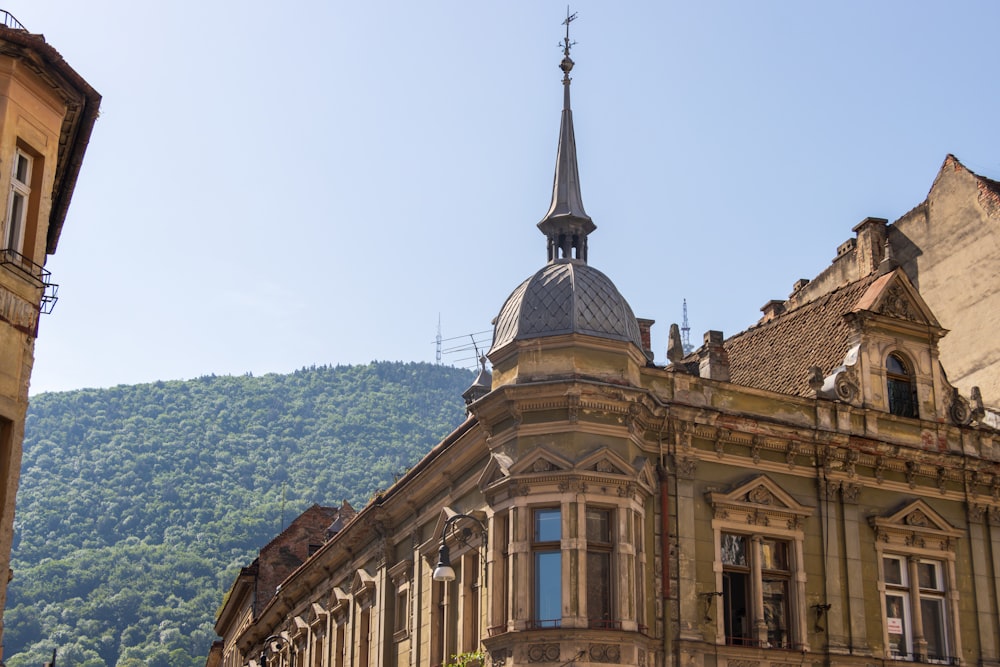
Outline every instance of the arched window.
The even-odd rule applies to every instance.
[[[886,360],[886,372],[889,409],[891,414],[907,417],[917,417],[917,411],[914,382],[907,364],[900,355],[894,353],[889,355]]]

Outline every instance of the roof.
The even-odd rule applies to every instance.
[[[629,305],[609,278],[599,271],[582,262],[563,260],[548,264],[518,286],[504,304],[497,318],[491,353],[516,340],[576,333],[598,337],[632,342],[641,348],[640,334],[637,321]]]
[[[812,397],[814,393],[808,383],[808,370],[817,365],[825,376],[841,365],[850,345],[853,329],[844,316],[857,308],[862,298],[879,276],[873,274],[846,285],[760,325],[751,328],[728,339],[724,344],[729,356],[731,381],[736,384],[786,394]]]
[[[19,58],[62,96],[67,108],[62,127],[52,195],[52,203],[46,243],[46,254],[54,254],[94,125],[99,113],[101,95],[85,81],[41,35],[0,25],[0,52]]]

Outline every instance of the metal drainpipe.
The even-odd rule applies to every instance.
[[[668,473],[666,467],[661,463],[658,467],[660,486],[661,539],[662,591],[664,667],[669,665],[668,659],[672,656],[671,629],[669,618],[670,584],[670,547],[669,530],[670,526],[669,515]]]

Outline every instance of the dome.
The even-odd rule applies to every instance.
[[[599,271],[579,261],[563,260],[550,263],[519,285],[505,302],[496,320],[491,353],[514,341],[540,337],[574,333],[633,343],[641,349],[640,334],[637,321],[630,307],[609,278]]]

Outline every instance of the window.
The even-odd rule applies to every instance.
[[[532,541],[534,585],[533,623],[535,627],[559,627],[561,623],[561,562],[562,558],[561,545],[561,512],[559,508],[534,509]]]
[[[32,158],[19,149],[15,152],[11,182],[11,190],[8,204],[7,217],[4,233],[4,249],[10,249],[22,254],[29,198],[32,167]]]
[[[612,599],[613,582],[612,569],[612,543],[611,510],[588,507],[586,511],[586,536],[587,542],[586,565],[587,570],[586,589],[587,610],[590,628],[614,628],[617,624],[613,610]]]
[[[950,662],[947,629],[943,562],[939,561],[892,555],[887,555],[882,558],[885,587],[885,621],[888,639],[888,650],[892,658],[936,662]],[[917,584],[916,589],[911,585],[914,580]]]
[[[906,417],[918,417],[913,379],[906,363],[899,354],[890,354],[886,360],[886,376],[889,410],[890,414]]]
[[[716,642],[732,645],[807,650],[807,629],[806,580],[803,561],[804,537],[803,522],[812,512],[765,475],[759,475],[725,493],[712,491],[708,495],[714,511],[713,527],[716,532],[716,589],[705,594],[708,612],[717,624]]]
[[[788,563],[789,544],[785,541],[756,536],[721,533],[721,548],[723,575],[722,602],[726,643],[738,645],[755,645],[759,643],[776,648],[790,648],[790,597],[789,592],[791,576]],[[759,591],[755,583],[761,581]]]

